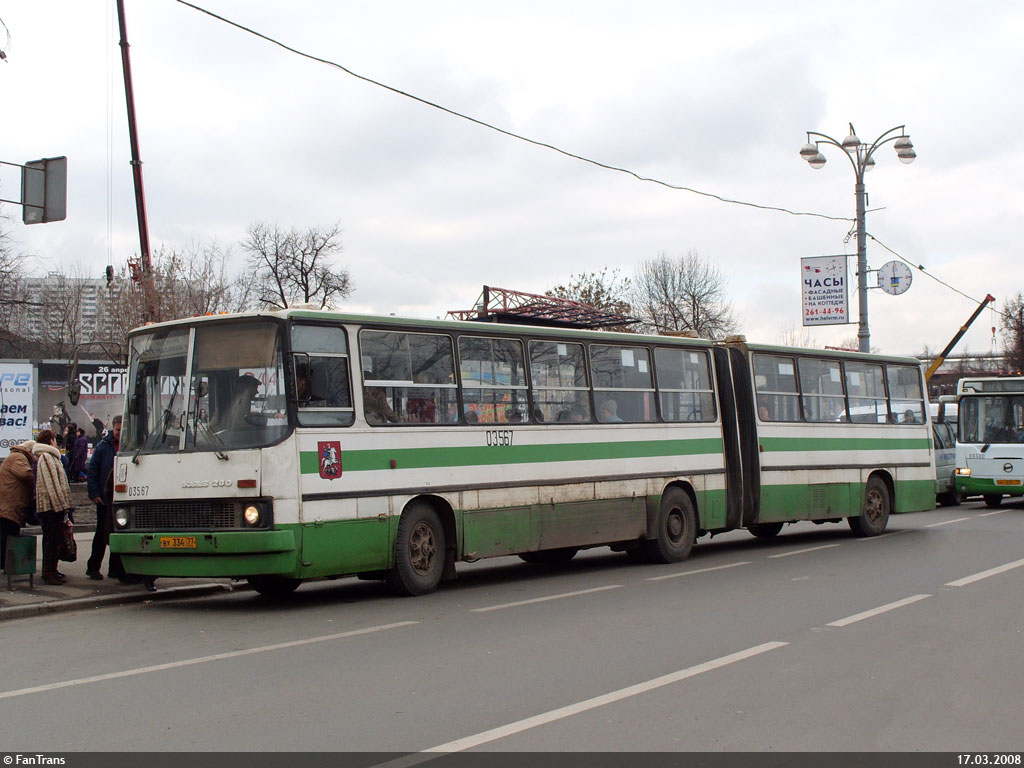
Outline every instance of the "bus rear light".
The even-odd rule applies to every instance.
[[[239,479],[237,482],[237,486],[240,488],[257,488],[257,483],[256,479]]]
[[[115,484],[114,488],[115,492],[121,493],[125,493],[127,490],[127,484]]]
[[[971,476],[972,472],[969,467],[965,468],[959,467],[955,469],[955,475],[963,477],[967,477]]]

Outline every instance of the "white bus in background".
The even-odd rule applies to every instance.
[[[959,503],[960,498],[957,494],[955,485],[957,420],[957,405],[953,396],[944,396],[942,401],[929,403],[932,424],[936,474],[936,499],[939,504],[945,506],[953,506]]]
[[[958,438],[956,446],[956,493],[960,497],[981,495],[988,507],[999,507],[1005,495],[1016,496],[1024,495],[1024,377],[980,377],[960,379],[957,389],[958,419]]]

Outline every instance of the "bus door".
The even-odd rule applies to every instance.
[[[759,462],[749,370],[745,354],[742,350],[715,346],[714,351],[716,381],[720,402],[726,477],[727,527],[736,528],[756,520],[759,503]]]
[[[752,380],[748,353],[741,348],[729,347],[730,352],[737,411],[737,421],[739,433],[739,448],[743,469],[743,524],[747,525],[758,522],[760,511],[760,466],[759,443],[757,431],[755,400],[751,383]]]

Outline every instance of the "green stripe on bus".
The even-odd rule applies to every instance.
[[[390,469],[392,459],[398,469],[474,466],[661,457],[707,454],[721,455],[723,442],[718,437],[705,439],[558,444],[521,446],[472,446],[342,451],[343,472]],[[315,451],[302,451],[300,457],[300,473],[305,474],[319,474],[318,456]]]
[[[869,437],[857,438],[833,437],[829,438],[809,437],[781,437],[777,438],[761,438],[760,442],[766,452],[799,451],[842,451],[865,450],[927,450],[930,445],[930,439],[926,437],[918,438],[901,438]]]

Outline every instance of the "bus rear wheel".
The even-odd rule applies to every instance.
[[[998,508],[1002,503],[1003,498],[1002,494],[985,494],[983,498],[985,505],[989,508]]]
[[[443,575],[446,546],[444,530],[440,518],[430,506],[421,503],[412,505],[402,514],[398,527],[394,567],[388,571],[387,580],[393,591],[404,596],[414,596],[429,593],[436,589]]]
[[[684,561],[689,555],[695,540],[696,528],[696,515],[693,504],[688,494],[679,488],[669,488],[662,496],[657,525],[656,538],[644,542],[644,548],[648,561],[656,563],[674,563]]]
[[[752,524],[747,526],[747,530],[756,537],[766,539],[775,537],[783,529],[783,523],[779,522],[771,523]]]
[[[247,579],[248,583],[259,595],[269,598],[283,598],[295,591],[301,583],[301,580],[277,576],[254,576]]]
[[[572,547],[561,548],[529,552],[519,554],[520,559],[528,563],[554,565],[567,563],[573,559],[578,552],[578,548]]]
[[[891,500],[887,484],[876,476],[872,476],[868,480],[865,490],[864,506],[861,515],[847,518],[848,523],[854,534],[860,537],[876,536],[882,533],[886,528],[891,508]]]

